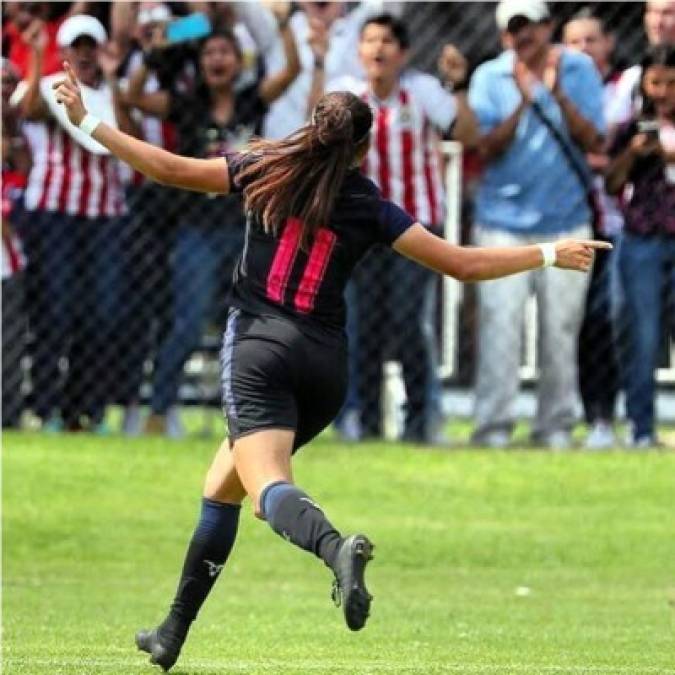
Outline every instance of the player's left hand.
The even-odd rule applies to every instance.
[[[597,250],[610,250],[613,248],[611,243],[598,240],[586,240],[564,239],[555,243],[556,257],[555,267],[583,272],[588,272],[592,268],[595,252]]]
[[[468,71],[468,62],[466,58],[455,45],[447,42],[444,46],[439,57],[437,66],[441,76],[445,81],[454,86],[460,85],[466,82]]]
[[[65,79],[55,83],[52,86],[55,91],[56,101],[65,106],[68,117],[72,124],[78,126],[87,113],[87,111],[82,100],[80,88],[74,72],[69,62],[64,60],[63,65],[66,75]]]

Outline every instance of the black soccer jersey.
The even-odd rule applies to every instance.
[[[305,329],[314,332],[343,331],[346,311],[343,295],[346,284],[355,266],[371,247],[379,243],[390,245],[415,222],[398,206],[382,198],[375,184],[355,169],[347,174],[329,222],[317,232],[307,251],[300,249],[302,224],[298,219],[290,218],[277,235],[267,234],[255,216],[247,214],[246,242],[235,272],[231,304],[253,315],[281,315],[304,324]],[[250,155],[233,153],[227,155],[231,192],[241,192],[245,186],[237,177],[251,160]]]

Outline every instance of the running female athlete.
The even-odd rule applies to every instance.
[[[177,592],[167,617],[157,628],[136,634],[137,647],[151,654],[151,661],[167,670],[175,663],[190,626],[223,567],[234,544],[241,502],[248,494],[256,511],[281,537],[319,557],[335,574],[334,599],[342,605],[347,626],[356,631],[365,625],[371,600],[363,577],[373,546],[363,534],[342,537],[311,498],[292,482],[291,456],[326,427],[340,409],[346,386],[346,355],[344,287],[355,265],[371,247],[380,242],[427,267],[463,281],[488,280],[552,264],[586,273],[592,265],[594,249],[610,247],[603,242],[564,240],[549,244],[494,249],[457,247],[432,234],[393,203],[383,200],[375,186],[357,170],[369,147],[372,115],[367,103],[347,92],[327,93],[317,104],[310,123],[282,141],[254,141],[246,153],[211,159],[195,159],[175,155],[117,131],[87,113],[72,69],[66,64],[67,79],[55,85],[57,98],[66,107],[70,121],[140,172],[161,183],[209,193],[243,192],[247,221],[245,245],[236,269],[222,352],[223,401],[228,423],[228,440],[220,447],[206,476],[200,520],[190,542]]]

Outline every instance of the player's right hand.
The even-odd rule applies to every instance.
[[[64,60],[63,65],[66,74],[66,78],[51,85],[55,91],[56,101],[65,106],[68,117],[72,124],[78,126],[87,113],[87,111],[82,100],[80,88],[73,70],[69,62]]]
[[[613,247],[611,243],[598,240],[586,240],[565,239],[555,242],[556,258],[555,266],[559,268],[587,272],[591,270],[596,250],[611,250]]]

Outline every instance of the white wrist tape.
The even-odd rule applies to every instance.
[[[553,243],[540,243],[538,245],[542,253],[543,258],[543,262],[542,267],[548,267],[553,266],[556,262],[557,258],[555,244]]]
[[[101,120],[95,116],[91,114],[87,113],[82,120],[79,125],[79,129],[89,136],[91,136],[98,125],[100,124]]]

